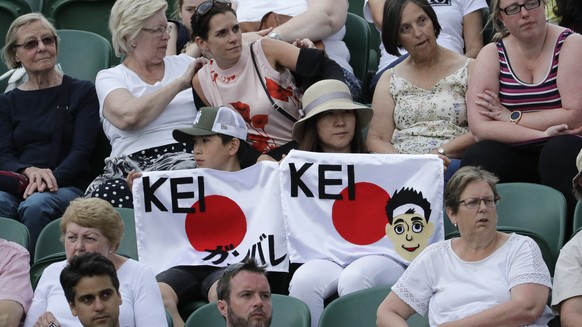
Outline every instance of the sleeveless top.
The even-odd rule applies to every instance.
[[[502,104],[511,111],[519,110],[523,112],[561,108],[561,97],[557,85],[557,75],[560,50],[566,38],[574,32],[566,28],[559,36],[555,44],[552,60],[545,78],[540,83],[526,83],[519,80],[512,70],[510,61],[506,54],[506,49],[502,40],[496,43],[498,51],[500,63],[500,89],[499,96]]]
[[[232,107],[242,115],[247,124],[248,130],[247,141],[259,152],[267,152],[291,141],[293,122],[273,108],[260,82],[250,54],[250,44],[246,43],[242,45],[241,56],[235,65],[225,70],[221,69],[214,60],[200,69],[198,74],[203,94],[211,106],[217,106],[226,105]],[[253,49],[261,77],[274,101],[293,117],[298,118],[302,95],[300,91],[296,86],[294,78],[289,70],[281,74],[270,65],[262,49],[261,40],[257,40],[253,45]]]
[[[402,77],[392,68],[392,75],[390,80],[389,91],[395,101],[394,114],[394,122],[395,128],[391,142],[400,154],[425,154],[459,136],[468,133],[468,124],[465,97],[468,81],[468,64],[470,60],[468,58],[461,67],[451,74],[442,78],[431,89],[425,89],[418,87]]]

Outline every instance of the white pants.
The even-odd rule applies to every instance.
[[[388,257],[379,255],[370,255],[355,260],[345,268],[329,260],[319,259],[308,261],[297,269],[290,282],[289,295],[298,298],[308,305],[311,315],[311,327],[317,327],[324,308],[324,300],[336,292],[341,296],[360,290],[379,285],[393,285],[406,269],[403,265]]]

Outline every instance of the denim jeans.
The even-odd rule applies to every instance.
[[[55,192],[36,192],[24,200],[5,192],[0,191],[0,216],[18,220],[24,224],[28,229],[30,233],[30,246],[31,258],[33,258],[36,241],[41,231],[49,222],[62,216],[70,201],[83,195],[83,191],[75,187],[61,187]]]

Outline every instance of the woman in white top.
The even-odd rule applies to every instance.
[[[116,207],[133,207],[131,191],[124,179],[130,171],[148,171],[195,168],[194,158],[191,153],[192,149],[181,143],[176,143],[172,136],[173,128],[187,128],[194,120],[197,112],[190,90],[190,81],[200,63],[188,55],[166,56],[170,29],[165,14],[168,3],[164,0],[147,0],[141,1],[117,0],[112,8],[109,23],[112,34],[112,42],[117,56],[125,56],[121,65],[101,71],[97,76],[95,85],[100,104],[100,115],[103,128],[112,148],[110,156],[105,161],[104,173],[96,178],[87,189],[86,196],[100,197],[109,201]]]
[[[114,264],[120,283],[120,292],[122,299],[119,316],[120,326],[125,327],[167,326],[167,322],[162,297],[153,272],[146,266],[136,261],[116,254],[124,231],[124,224],[118,212],[107,201],[96,198],[80,198],[71,202],[64,214],[60,225],[61,229],[61,236],[65,246],[65,252],[67,260],[52,264],[44,270],[34,293],[32,304],[27,314],[24,326],[28,327],[37,326],[48,326],[53,322],[56,326],[81,327],[80,320],[72,315],[62,287],[58,280],[62,270],[72,257],[88,252],[98,252],[105,256]]]
[[[413,261],[378,308],[378,326],[406,326],[406,320],[416,312],[422,315],[428,315],[430,326],[545,326],[554,317],[546,304],[551,286],[550,274],[543,260],[540,249],[532,239],[521,235],[504,233],[496,231],[497,219],[496,207],[500,198],[496,189],[497,178],[492,174],[478,167],[466,166],[457,171],[446,186],[444,200],[447,214],[460,233],[459,237],[430,245]]]

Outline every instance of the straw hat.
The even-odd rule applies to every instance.
[[[579,183],[579,182],[582,177],[582,151],[580,151],[576,159],[576,165],[579,172],[573,179],[572,181],[576,197],[579,199],[582,199],[582,188]]]
[[[204,136],[218,134],[223,134],[245,140],[247,136],[247,126],[242,116],[237,112],[227,107],[202,107],[198,112],[192,127],[173,130],[173,138],[179,142],[188,143],[193,143],[193,136]]]
[[[305,92],[302,99],[305,116],[299,120],[294,124],[292,134],[294,139],[300,142],[303,138],[304,134],[304,129],[306,121],[319,114],[331,110],[355,110],[360,122],[362,128],[366,127],[369,123],[373,115],[372,109],[362,104],[354,102],[350,90],[346,84],[338,80],[333,80],[323,80],[316,83],[309,87]]]

